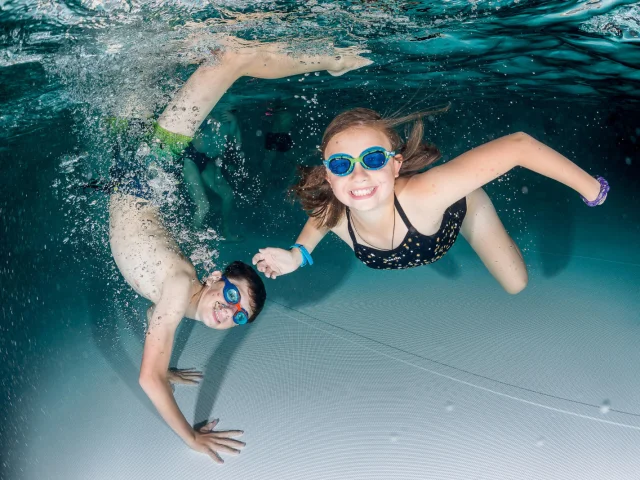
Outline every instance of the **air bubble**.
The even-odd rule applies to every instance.
[[[625,160],[626,165],[631,165],[632,163],[632,159],[630,157],[626,157]]]
[[[600,413],[605,414],[609,413],[610,409],[610,401],[607,399],[601,403],[600,409]]]
[[[141,157],[145,157],[149,155],[151,150],[150,151],[150,147],[145,143],[142,143],[136,152],[136,156]]]
[[[523,194],[527,194],[528,192],[528,188],[527,186],[523,186],[521,190]]]
[[[535,442],[536,447],[540,447],[544,446],[545,442],[545,441],[544,437],[541,437],[537,439],[536,444]]]
[[[393,443],[397,443],[399,439],[399,435],[396,433],[392,433],[390,436],[390,441]]]
[[[449,412],[453,411],[454,409],[454,404],[450,401],[445,404],[445,410]]]
[[[256,135],[257,137],[261,137],[263,133],[261,130],[256,130]]]

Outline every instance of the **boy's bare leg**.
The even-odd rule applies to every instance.
[[[282,51],[283,45],[278,43],[266,44],[255,42],[243,42],[231,37],[225,37],[223,48],[212,54],[217,56],[217,65],[199,67],[172,100],[158,120],[159,125],[168,131],[192,137],[211,110],[230,86],[240,77],[245,76],[267,79],[276,79],[300,74],[326,70],[333,75],[341,75],[351,70],[371,64],[371,60],[359,56],[366,51],[350,48],[343,49],[335,48],[336,55],[301,55],[293,56]]]
[[[225,240],[235,242],[244,240],[241,236],[234,233],[231,225],[237,222],[239,216],[235,213],[234,204],[234,193],[232,188],[223,176],[221,168],[212,161],[209,161],[202,175],[202,179],[209,188],[221,198],[222,204],[222,232]]]
[[[183,174],[188,193],[195,206],[195,213],[192,221],[195,228],[202,228],[205,219],[210,209],[210,205],[199,169],[191,159],[185,157],[183,167]]]

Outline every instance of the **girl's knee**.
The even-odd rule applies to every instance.
[[[525,289],[528,283],[528,274],[525,268],[523,272],[511,279],[507,285],[503,285],[507,293],[514,295],[519,293]]]

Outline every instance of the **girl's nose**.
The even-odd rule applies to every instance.
[[[364,168],[362,164],[358,162],[354,167],[354,169],[352,173],[353,179],[358,181],[365,180],[368,178],[368,171]]]

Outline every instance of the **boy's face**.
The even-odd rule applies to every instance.
[[[197,307],[196,318],[208,327],[221,330],[231,328],[237,325],[233,320],[233,316],[237,309],[235,304],[228,303],[225,299],[223,291],[226,283],[221,279],[222,273],[216,270],[206,281],[205,286]],[[249,303],[250,298],[248,286],[246,280],[227,279],[237,287],[240,293],[240,306],[248,312],[249,317],[253,316],[253,311]]]

